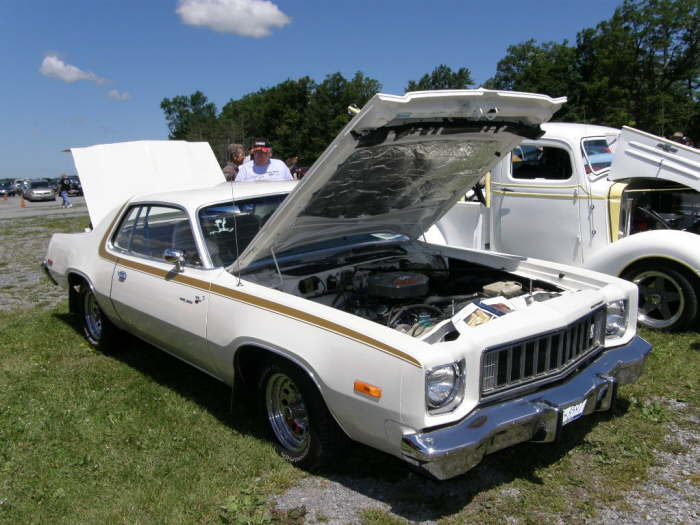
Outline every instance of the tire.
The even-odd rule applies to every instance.
[[[316,469],[328,463],[335,455],[345,437],[327,408],[318,390],[306,373],[287,361],[275,359],[263,368],[258,387],[258,405],[266,426],[279,454],[287,461],[301,469]]]
[[[640,323],[651,328],[672,331],[679,331],[691,327],[698,314],[698,290],[686,272],[668,262],[645,262],[634,266],[625,272],[622,277],[635,283],[639,288],[639,314],[638,319]]]
[[[80,285],[80,312],[82,323],[84,336],[91,345],[97,349],[106,352],[112,352],[116,347],[118,336],[118,330],[102,311],[97,302],[95,294],[89,286],[85,285]]]

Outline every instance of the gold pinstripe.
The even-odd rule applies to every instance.
[[[167,271],[157,267],[116,256],[107,250],[109,237],[117,221],[125,208],[121,208],[107,230],[98,247],[98,252],[101,257],[117,264],[142,272],[163,278],[169,278],[173,281],[256,307],[298,320],[305,323],[362,343],[386,354],[391,355],[421,369],[423,365],[415,358],[402,351],[356,331],[326,319],[259,297],[218,285],[214,285],[210,282]]]
[[[492,194],[504,195],[518,197],[532,197],[537,198],[560,199],[582,199],[603,200],[607,200],[606,196],[590,194],[574,195],[556,194],[538,193],[492,190]]]

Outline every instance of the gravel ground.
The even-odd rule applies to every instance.
[[[290,509],[304,505],[307,511],[305,524],[343,525],[361,523],[361,510],[371,508],[380,509],[395,518],[424,525],[437,523],[438,519],[449,516],[425,506],[423,502],[437,499],[469,502],[469,496],[508,481],[508,477],[488,465],[480,465],[467,475],[448,482],[435,483],[411,473],[401,481],[394,483],[349,477],[325,478],[314,476],[305,479],[274,501],[279,509]],[[596,518],[584,521],[588,525],[618,524],[623,525],[652,524],[656,525],[700,523],[700,419],[697,413],[684,404],[669,400],[662,400],[666,405],[682,414],[685,420],[684,429],[672,425],[669,440],[678,445],[678,453],[657,453],[657,464],[650,473],[649,480],[625,495],[624,500],[617,508],[598,506]],[[498,492],[500,498],[518,498],[520,489],[505,487]],[[402,494],[422,494],[419,501],[407,500]],[[511,523],[521,523],[515,517]],[[562,525],[567,521],[559,519]]]
[[[342,525],[360,523],[362,510],[379,509],[402,521],[424,524],[435,523],[468,505],[472,495],[508,482],[507,475],[484,463],[467,475],[448,482],[436,483],[408,471],[406,477],[396,482],[348,476],[306,477],[285,493],[272,500],[279,510],[306,507],[305,524]],[[700,421],[697,410],[678,402],[663,400],[666,405],[683,416],[686,420],[682,427],[671,427],[670,438],[679,444],[678,453],[657,453],[657,463],[646,482],[627,494],[617,508],[598,507],[596,518],[585,523],[592,525],[613,523],[626,524],[681,524],[700,523]],[[42,223],[61,216],[83,215],[87,226],[88,219],[82,199],[76,199],[74,209],[62,210],[57,204],[31,205],[21,210],[10,198],[9,202],[0,200],[0,292],[0,320],[3,311],[35,307],[52,308],[66,298],[65,292],[48,281],[39,266],[47,248],[51,232]],[[424,503],[435,498],[445,502],[445,497],[454,502],[451,510],[430,508]],[[504,487],[499,494],[502,498],[518,498],[519,489]],[[422,496],[419,500],[407,498],[405,494],[416,494],[416,486]],[[35,217],[26,221],[7,221],[12,217]]]
[[[56,218],[76,216],[84,216],[86,227],[89,223],[83,197],[72,197],[74,207],[69,209],[60,209],[60,201],[27,203],[25,208],[19,207],[19,198],[13,197],[6,200],[0,199],[0,281],[0,312],[37,306],[52,308],[67,297],[65,291],[51,283],[39,268],[47,249],[51,232],[44,224]],[[14,218],[26,219],[28,220],[8,220]]]

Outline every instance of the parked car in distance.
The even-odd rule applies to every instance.
[[[618,129],[585,124],[545,123],[543,137],[524,140],[492,170],[482,198],[467,202],[459,202],[427,234],[427,238],[435,243],[477,248],[541,258],[595,270],[630,280],[639,286],[639,322],[653,328],[673,330],[696,329],[700,323],[700,150],[630,128]]]
[[[60,178],[56,177],[54,178],[47,178],[48,183],[49,187],[53,189],[57,194],[58,196],[58,184],[60,180]]]
[[[12,182],[4,182],[0,184],[0,196],[14,196],[15,194],[15,188]]]
[[[483,90],[415,92],[400,96],[377,94],[348,124],[301,181],[226,183],[209,144],[174,141],[124,143],[72,149],[94,231],[53,235],[43,265],[49,277],[68,291],[70,311],[80,315],[86,339],[97,348],[123,349],[117,333],[124,329],[231,386],[235,397],[250,395],[280,454],[299,467],[314,468],[342,452],[345,436],[396,456],[429,475],[442,480],[470,470],[487,454],[524,441],[552,442],[565,426],[593,412],[610,410],[620,386],[636,381],[651,347],[636,335],[636,286],[618,278],[543,260],[428,244],[421,239],[424,231],[522,139],[540,135],[540,126],[564,101],[541,95]]]
[[[22,195],[24,191],[24,190],[31,179],[15,179],[13,183],[13,185],[15,189],[15,194],[18,195]]]
[[[30,202],[54,200],[56,199],[56,192],[49,185],[49,181],[45,179],[40,179],[38,180],[31,180],[24,186],[23,197]]]

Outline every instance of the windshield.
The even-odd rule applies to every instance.
[[[202,208],[199,212],[199,221],[205,243],[213,264],[217,266],[228,266],[234,262],[240,253],[242,253],[258,232],[287,196],[286,194],[270,195],[240,201],[219,203]]]
[[[617,137],[612,137],[589,138],[582,140],[582,154],[586,173],[597,173],[609,168],[612,162]]]
[[[48,187],[48,182],[44,181],[33,181],[35,182],[31,182],[30,185],[31,188],[35,188]]]

